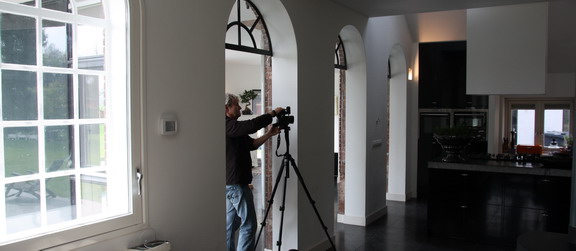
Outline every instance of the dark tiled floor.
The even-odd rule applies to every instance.
[[[426,224],[427,207],[425,201],[411,200],[405,203],[389,201],[387,203],[389,213],[366,227],[361,227],[341,224],[337,224],[336,231],[335,243],[337,250],[352,251],[378,251],[382,250],[399,251],[428,251],[451,250],[482,251],[513,251],[515,248],[486,245],[472,242],[439,238],[432,238],[427,236]]]

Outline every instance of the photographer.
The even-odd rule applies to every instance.
[[[275,116],[284,110],[279,107],[267,113],[259,116],[253,119],[242,121],[237,120],[241,114],[238,96],[226,92],[225,97],[226,133],[226,175],[227,233],[226,240],[227,250],[236,250],[234,239],[235,232],[240,229],[238,241],[238,250],[252,251],[255,247],[255,235],[257,228],[257,222],[252,192],[249,186],[252,180],[252,163],[250,151],[255,150],[271,137],[278,134],[281,128],[276,127],[272,127],[261,137],[253,139],[249,135],[254,133],[270,124]]]

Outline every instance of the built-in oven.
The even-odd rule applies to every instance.
[[[420,137],[432,137],[432,136],[436,129],[459,126],[467,126],[475,129],[481,138],[486,139],[487,114],[486,110],[473,109],[475,110],[468,109],[466,110],[460,109],[421,109],[419,115]]]
[[[487,114],[483,111],[454,111],[452,116],[454,121],[453,126],[467,126],[475,129],[481,139],[486,140],[486,125],[487,123],[486,118]]]
[[[440,128],[444,128],[451,127],[451,113],[446,111],[442,112],[442,111],[433,112],[435,111],[424,111],[420,113],[420,117],[419,121],[420,127],[419,129],[420,133],[420,138],[431,139],[435,131]]]

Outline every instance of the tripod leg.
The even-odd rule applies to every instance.
[[[281,217],[279,233],[277,244],[278,247],[278,251],[282,250],[281,249],[283,232],[283,227],[285,211],[286,193],[286,189],[289,176],[289,164],[288,160],[284,159],[283,162],[285,162],[286,170],[284,182],[283,187],[283,195],[282,204],[280,208],[281,213]]]
[[[257,246],[263,230],[266,225],[267,218],[270,210],[273,203],[276,192],[284,170],[286,166],[284,161],[282,161],[281,166],[277,175],[273,190],[268,201],[268,203],[263,220],[262,221],[260,230],[257,238],[255,244],[255,246]]]
[[[291,156],[288,156],[289,160],[293,167],[293,169],[297,176],[299,181],[303,188],[307,196],[309,201],[313,208],[319,221],[322,226],[325,233],[334,251],[336,250],[335,246],[327,230],[327,228],[322,219],[315,205],[315,201],[312,198],[307,187],[304,182],[303,178],[294,160]]]

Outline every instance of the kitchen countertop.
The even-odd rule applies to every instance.
[[[461,170],[486,172],[518,174],[539,175],[565,177],[571,177],[572,173],[571,169],[544,168],[542,163],[523,162],[506,160],[471,160],[469,161],[460,163],[433,161],[428,162],[428,168],[439,169]]]

